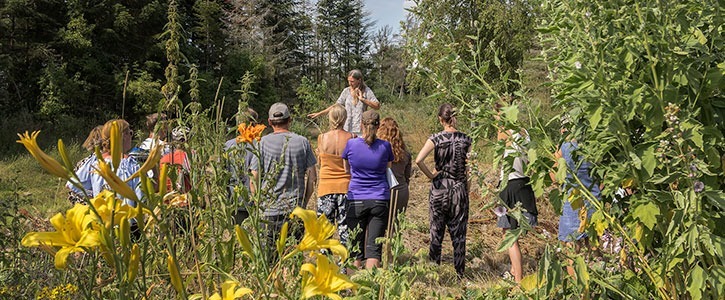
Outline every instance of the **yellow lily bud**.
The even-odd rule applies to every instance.
[[[74,167],[69,158],[64,144],[61,138],[58,141],[58,150],[61,157],[65,166],[66,170],[72,170],[75,168]]]
[[[106,182],[112,189],[114,191],[124,197],[138,202],[138,197],[128,184],[119,178],[111,169],[111,168],[101,157],[98,161],[98,173],[104,178]]]
[[[133,244],[133,246],[131,252],[129,263],[127,274],[127,279],[129,283],[133,282],[135,279],[138,273],[139,264],[140,258],[140,248],[139,250],[138,244]]]
[[[183,288],[182,283],[181,277],[177,266],[172,255],[169,254],[167,258],[168,270],[170,274],[170,276],[171,282],[174,288],[178,293],[182,293]]]
[[[165,195],[166,193],[166,182],[168,174],[168,164],[161,164],[158,185],[159,193],[157,194],[161,195]]]
[[[130,177],[125,181],[128,181],[134,178],[139,176],[141,174],[145,174],[156,166],[160,160],[163,147],[160,143],[157,142],[155,147],[151,151],[147,159],[138,171],[137,171]]]
[[[16,142],[23,144],[28,152],[32,155],[42,168],[51,174],[66,180],[70,179],[69,171],[54,159],[42,151],[38,145],[37,141],[37,137],[40,131],[34,131],[31,136],[27,131],[23,135],[19,134],[18,135],[21,139]]]
[[[242,247],[244,252],[242,252],[246,254],[251,258],[255,257],[254,256],[252,245],[248,236],[245,230],[243,229],[238,225],[235,225],[235,230],[238,241]]]
[[[122,153],[122,143],[123,143],[119,126],[117,121],[113,121],[111,127],[110,146],[113,170],[117,170],[117,169],[120,164]]]
[[[127,217],[123,216],[119,225],[119,237],[121,245],[124,249],[130,245],[130,223]]]
[[[280,257],[282,253],[286,244],[286,241],[288,236],[289,222],[285,222],[282,227],[280,235],[280,237],[277,242],[277,251]]]

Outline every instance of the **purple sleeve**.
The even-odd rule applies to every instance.
[[[395,157],[394,158],[394,153],[393,153],[391,144],[388,142],[386,142],[387,148],[386,146],[387,150],[388,160],[386,161],[390,162],[394,161]]]
[[[348,140],[344,149],[341,157],[346,160],[348,160],[351,144],[352,139]]]

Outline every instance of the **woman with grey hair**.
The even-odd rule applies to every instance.
[[[347,113],[347,120],[344,125],[343,129],[354,134],[359,136],[362,132],[361,128],[362,114],[370,107],[376,110],[380,109],[380,104],[373,91],[364,83],[362,71],[356,69],[349,72],[347,78],[349,86],[344,89],[337,100],[336,103],[319,112],[309,114],[308,117],[315,118],[328,113],[334,106],[338,104],[343,106]]]

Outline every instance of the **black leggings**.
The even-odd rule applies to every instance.
[[[351,257],[355,257],[357,261],[369,258],[381,259],[382,255],[382,244],[376,243],[376,239],[384,236],[387,225],[389,200],[356,200],[354,201],[348,201],[347,210],[347,222],[349,231],[359,227],[363,231],[357,233],[352,240],[352,245],[354,249],[357,244],[359,251],[351,251]],[[362,245],[363,238],[365,241],[364,245]]]

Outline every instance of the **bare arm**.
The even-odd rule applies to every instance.
[[[350,165],[348,160],[343,160],[344,162],[344,169],[347,174],[350,174],[351,172]]]
[[[308,203],[308,202],[312,195],[314,191],[314,186],[316,185],[317,175],[316,169],[315,165],[314,165],[307,169],[306,174],[307,172],[307,178],[306,182],[304,199],[304,203]]]
[[[415,160],[416,164],[420,169],[429,179],[434,179],[438,172],[437,170],[435,174],[429,170],[424,161],[428,154],[434,149],[434,145],[432,141],[428,139],[422,148]]]
[[[336,104],[336,103],[319,112],[315,113],[308,114],[307,116],[311,118],[316,118],[320,116],[321,115],[327,114]]]
[[[554,154],[555,162],[552,168],[549,172],[549,175],[553,182],[557,182],[556,175],[556,171],[555,171],[558,166],[558,161],[562,156],[561,149],[558,149]]]
[[[376,110],[380,110],[380,103],[371,91],[371,93],[372,97],[366,97],[365,92],[361,91],[359,88],[354,91],[353,97],[355,97],[359,100],[361,101],[368,106]]]

